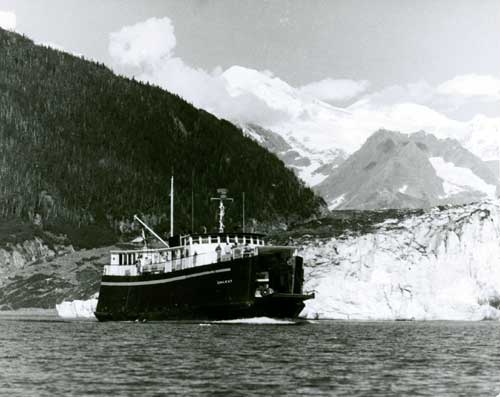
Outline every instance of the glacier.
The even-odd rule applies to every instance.
[[[413,215],[401,220],[389,219],[377,225],[372,232],[361,235],[346,234],[338,238],[312,239],[304,243],[300,253],[305,260],[305,290],[316,291],[316,298],[308,301],[301,315],[307,318],[317,319],[396,320],[467,320],[500,319],[500,201],[491,200],[480,203],[450,207],[437,207],[418,215]]]

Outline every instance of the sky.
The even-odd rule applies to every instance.
[[[271,0],[182,0],[0,0],[0,25],[27,35],[35,41],[105,63],[117,72],[152,82],[177,93],[196,105],[228,118],[253,117],[263,124],[272,125],[278,115],[268,110],[279,106],[235,93],[243,78],[248,79],[249,73],[234,74],[234,66],[259,71],[260,88],[264,79],[292,97],[298,95],[306,101],[313,98],[338,107],[390,112],[397,106],[409,103],[425,107],[453,121],[467,122],[480,115],[490,118],[500,118],[500,2],[496,0],[469,1],[461,0],[379,0],[375,1],[353,0]],[[226,87],[228,75],[233,76],[232,87]]]

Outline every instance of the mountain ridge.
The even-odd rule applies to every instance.
[[[411,134],[402,134],[398,132],[386,130],[379,130],[372,135],[359,150],[354,153],[327,178],[315,188],[327,200],[330,209],[368,209],[391,208],[422,208],[451,203],[459,204],[479,200],[486,197],[492,198],[499,187],[499,182],[489,166],[476,156],[462,147],[458,141],[449,138],[443,140],[422,131]]]
[[[196,214],[196,231],[204,226],[210,229],[216,226],[215,209],[208,200],[218,187],[225,185],[237,200],[227,213],[227,226],[239,227],[241,215],[241,192],[246,192],[247,216],[256,220],[257,224],[287,222],[321,213],[323,201],[286,169],[280,160],[243,135],[233,124],[194,107],[182,99],[159,88],[115,75],[103,65],[83,60],[67,53],[36,45],[26,37],[0,29],[0,147],[0,216],[33,219],[40,216],[44,225],[64,223],[75,225],[101,224],[118,231],[137,212],[147,217],[149,222],[167,227],[169,177],[174,170],[176,183],[176,230],[190,231],[191,193],[193,189]]]

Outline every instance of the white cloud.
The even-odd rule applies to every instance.
[[[363,81],[327,79],[298,88],[292,86],[268,71],[260,71],[240,66],[232,66],[225,70],[217,66],[212,72],[190,66],[175,54],[176,39],[171,21],[167,18],[153,19],[126,27],[110,35],[109,51],[114,62],[115,70],[159,86],[179,95],[198,107],[229,120],[254,123],[279,133],[284,137],[311,152],[318,153],[338,148],[350,153],[359,148],[374,131],[381,128],[397,130],[406,133],[424,130],[440,137],[453,137],[468,145],[477,154],[493,153],[493,148],[499,146],[491,138],[491,125],[500,127],[500,119],[469,122],[457,121],[447,115],[447,109],[459,107],[468,101],[474,100],[475,96],[452,95],[451,82],[470,81],[459,76],[435,87],[424,81],[403,85],[396,85],[365,95],[347,109],[333,106],[326,101],[357,96],[366,91],[368,83]],[[474,90],[466,85],[457,92],[492,94],[484,88]]]
[[[0,9],[0,28],[2,28],[8,30],[15,30],[17,22],[16,14],[14,12],[8,11],[1,11]]]
[[[437,87],[437,93],[444,95],[467,97],[481,97],[485,99],[490,98],[488,99],[499,100],[500,98],[500,79],[487,75],[468,74],[466,75],[460,75],[450,80],[444,82]]]
[[[300,87],[300,91],[317,99],[329,102],[330,101],[338,101],[351,99],[366,91],[369,86],[369,82],[365,80],[358,81],[347,79],[334,79],[329,78],[310,83]]]
[[[211,72],[188,65],[174,53],[176,41],[172,24],[168,17],[160,19],[153,18],[132,26],[128,26],[110,34],[109,52],[113,60],[115,71],[135,76],[137,79],[157,85],[181,96],[196,106],[204,109],[218,116],[238,121],[259,123],[265,125],[288,117],[289,109],[278,108],[271,106],[262,97],[246,90],[237,91],[237,85],[243,82],[236,77],[238,70],[244,74],[243,80],[252,75],[267,81],[273,81],[278,84],[282,81],[273,77],[272,73],[267,71],[261,72],[235,66],[228,68],[225,72],[218,66]],[[281,84],[289,87],[285,82]],[[227,80],[230,75],[231,81]]]
[[[176,45],[176,39],[174,33],[174,29],[170,19],[165,17],[160,19],[156,18],[151,18],[145,21],[132,26],[125,26],[121,30],[110,34],[109,51],[114,60],[123,65],[138,67],[145,66],[155,66],[157,63],[170,57]]]

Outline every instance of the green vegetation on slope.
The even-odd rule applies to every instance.
[[[166,228],[168,211],[169,179],[173,169],[176,180],[176,231],[191,230],[191,192],[194,185],[195,232],[204,226],[210,231],[216,226],[216,205],[209,200],[217,187],[226,187],[235,199],[227,214],[227,226],[237,228],[241,221],[241,194],[245,191],[247,215],[261,223],[290,222],[316,214],[324,202],[301,183],[280,160],[243,135],[234,125],[196,108],[178,97],[158,88],[117,76],[105,67],[55,50],[35,45],[27,38],[0,29],[0,218],[32,219],[39,213],[44,224],[58,230],[65,225],[100,225],[117,230],[121,221],[130,221],[134,213],[144,214],[155,225]]]

